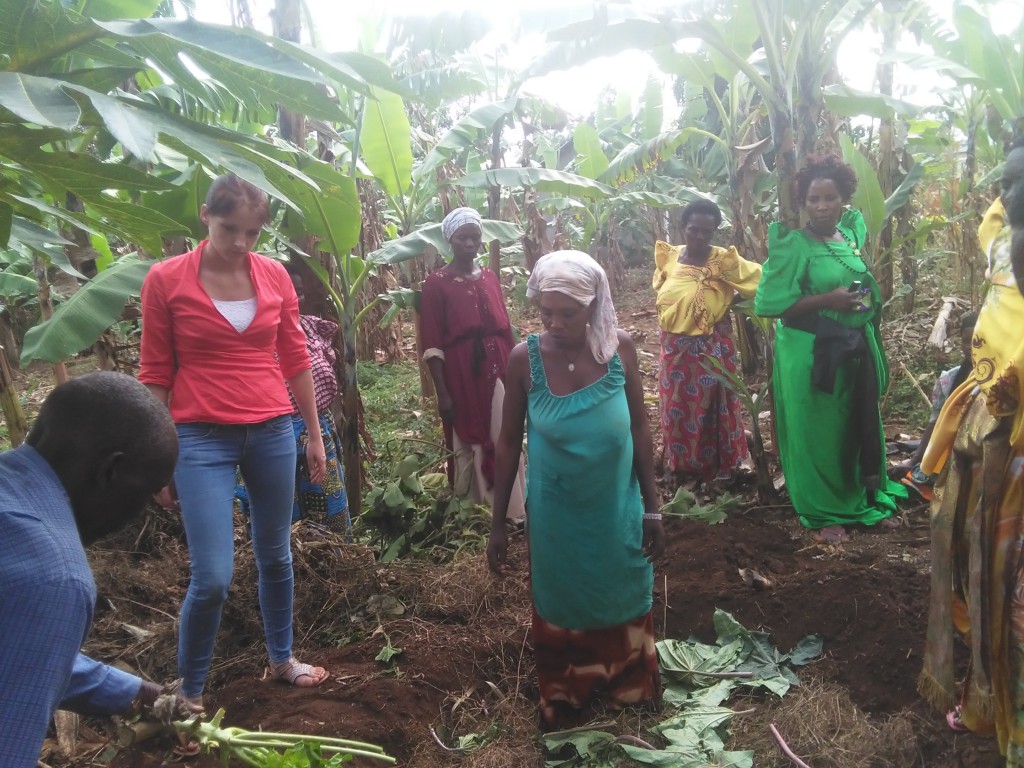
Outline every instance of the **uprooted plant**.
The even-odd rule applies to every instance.
[[[456,497],[451,492],[445,472],[424,472],[437,465],[438,459],[418,451],[403,456],[394,462],[387,478],[367,495],[365,507],[360,520],[370,531],[378,549],[380,561],[387,562],[406,556],[425,556],[437,562],[448,562],[465,549],[479,549],[485,545],[490,527],[490,515],[487,509],[466,498]]]
[[[397,761],[376,745],[339,738],[285,733],[250,731],[236,727],[222,726],[225,710],[220,708],[211,720],[206,721],[197,715],[187,720],[173,723],[174,729],[195,739],[202,751],[218,753],[225,768],[235,759],[253,768],[334,768],[357,757],[375,760],[392,765]]]

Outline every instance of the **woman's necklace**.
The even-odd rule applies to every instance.
[[[854,274],[861,275],[867,273],[867,267],[860,269],[850,264],[836,251],[831,238],[837,231],[850,248],[854,256],[860,257],[861,252],[843,230],[838,227],[827,237],[823,237],[807,224],[806,228],[817,240],[823,244],[829,255],[843,267]]]
[[[578,359],[584,348],[585,347],[580,347],[576,352],[576,353],[571,359],[567,353],[564,349],[561,350],[564,357],[568,364],[568,368],[569,372],[574,372],[575,368],[575,361]]]

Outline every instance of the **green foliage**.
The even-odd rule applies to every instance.
[[[381,662],[386,665],[390,665],[393,659],[403,653],[402,648],[394,647],[386,633],[384,633],[385,639],[385,644],[380,652],[375,656],[375,660]]]
[[[397,264],[422,255],[426,246],[431,244],[440,254],[448,255],[450,251],[449,245],[442,236],[440,223],[426,225],[394,240],[388,241],[380,249],[369,254],[368,260],[375,263]],[[523,234],[522,230],[513,223],[484,219],[483,224],[483,242],[498,241],[504,245],[518,240]]]
[[[358,241],[361,209],[353,180],[299,148],[267,139],[246,127],[272,122],[279,106],[316,118],[342,123],[355,121],[335,94],[364,94],[368,102],[366,136],[375,168],[401,186],[408,183],[412,160],[399,87],[385,64],[358,53],[328,54],[253,31],[172,18],[118,20],[155,10],[151,0],[94,0],[77,2],[0,0],[0,246],[41,255],[45,264],[70,269],[61,247],[70,244],[59,228],[82,230],[92,238],[102,276],[114,266],[114,248],[128,250],[135,244],[153,256],[162,252],[162,238],[172,235],[202,236],[196,213],[212,174],[230,170],[287,206],[279,232],[288,237],[312,233],[342,263],[344,279],[358,291],[364,268],[346,255]],[[138,287],[112,278],[88,282],[38,333],[47,343],[27,345],[25,361],[76,352],[92,343],[103,329],[101,318],[116,318],[119,287],[121,305]],[[348,320],[358,317],[346,294],[335,301]],[[24,280],[5,279],[4,289],[28,288]],[[182,62],[183,53],[203,70],[201,76]],[[381,161],[380,145],[390,145],[390,154]],[[94,305],[100,309],[80,316],[78,310]]]
[[[253,768],[335,768],[357,757],[393,765],[397,761],[384,753],[383,749],[376,745],[339,738],[259,731],[249,731],[241,728],[222,726],[225,709],[219,709],[210,721],[203,721],[200,715],[173,724],[176,730],[190,735],[205,753],[217,752],[226,767],[233,759]]]
[[[453,125],[434,145],[414,171],[414,177],[418,178],[426,175],[461,152],[473,149],[481,140],[489,139],[495,127],[513,113],[519,103],[519,97],[514,96],[501,101],[487,103],[472,110]]]
[[[411,145],[411,128],[401,96],[375,88],[365,102],[360,149],[366,163],[386,193],[393,197],[405,194],[411,185],[413,160]]]
[[[915,117],[921,109],[910,103],[882,94],[860,91],[841,83],[824,87],[822,91],[826,106],[835,113],[846,116],[868,116],[878,119],[886,119],[895,115],[907,117]]]
[[[411,453],[396,461],[387,479],[369,492],[360,521],[369,531],[378,548],[380,560],[386,563],[402,557],[428,557],[437,563],[453,559],[465,550],[477,550],[485,545],[490,528],[490,512],[485,507],[473,504],[469,499],[453,497],[447,486],[447,476],[441,472],[422,472],[436,463],[436,459],[421,453]]]
[[[616,186],[645,174],[656,168],[658,164],[672,156],[677,148],[694,135],[701,135],[717,140],[717,138],[700,129],[692,128],[685,128],[679,130],[667,131],[640,143],[631,143],[623,149],[611,160],[607,169],[600,179],[604,182]]]
[[[576,128],[573,135],[573,141],[574,147],[579,156],[577,166],[581,174],[590,179],[597,179],[603,175],[608,167],[609,161],[603,150],[597,130],[592,126],[586,123],[580,123]]]
[[[470,733],[455,737],[448,727],[441,725],[431,728],[432,735],[447,751],[461,755],[467,755],[477,751],[499,738],[503,734],[509,730],[504,724],[495,722],[491,724],[482,733]]]
[[[470,173],[454,181],[455,185],[468,188],[486,189],[492,186],[534,188],[542,192],[599,199],[611,196],[614,192],[613,188],[603,183],[574,174],[550,169],[529,167],[509,167]]]
[[[904,425],[910,430],[918,430],[928,423],[931,405],[921,394],[921,390],[930,395],[940,372],[955,365],[958,361],[929,346],[922,349],[920,353],[905,363],[917,382],[917,387],[898,363],[893,362],[890,372],[890,383],[881,403],[882,417],[885,422]]]
[[[92,344],[102,333],[119,319],[129,296],[139,296],[142,282],[153,262],[123,258],[90,280],[91,289],[78,291],[56,309],[50,322],[35,326],[26,334],[21,358],[23,366],[34,359],[57,362]]]
[[[848,135],[842,134],[839,139],[844,161],[852,167],[857,176],[857,186],[850,204],[863,214],[869,242],[875,244],[885,222],[885,199],[876,173],[868,160],[854,145]]]
[[[821,654],[822,638],[813,635],[802,639],[790,653],[783,654],[770,644],[767,634],[748,630],[726,612],[716,609],[714,620],[718,637],[716,646],[692,641],[666,640],[656,643],[665,690],[664,702],[676,711],[650,730],[665,743],[659,748],[649,749],[602,731],[578,729],[547,734],[540,739],[548,755],[547,768],[602,768],[623,765],[623,756],[638,764],[678,768],[707,768],[711,766],[732,766],[736,768],[754,768],[754,754],[749,751],[727,751],[724,747],[727,725],[735,713],[722,705],[739,687],[762,688],[781,697],[799,682],[792,668],[806,664]]]
[[[672,500],[661,507],[659,511],[664,515],[706,522],[710,524],[718,524],[724,521],[729,513],[740,509],[742,504],[742,497],[726,493],[718,494],[713,501],[706,505],[699,504],[695,495],[684,487],[679,487]]]

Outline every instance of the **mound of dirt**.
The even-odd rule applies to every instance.
[[[706,642],[715,639],[711,622],[715,607],[731,612],[743,625],[770,633],[777,646],[786,651],[808,633],[823,636],[825,658],[817,665],[828,669],[829,676],[846,687],[852,700],[869,713],[893,712],[913,702],[927,617],[928,576],[902,559],[890,563],[883,549],[856,549],[863,541],[840,549],[815,543],[790,521],[791,513],[753,512],[732,516],[724,526],[683,521],[668,528],[670,555],[660,564],[658,586],[667,585],[666,637],[687,637],[692,634]],[[738,571],[752,568],[769,580],[772,586],[760,590],[746,585]],[[883,533],[861,535],[893,549],[904,545],[907,536],[895,533],[882,542]]]
[[[920,513],[894,534],[855,533],[843,548],[813,543],[787,510],[755,509],[730,515],[722,525],[667,520],[668,552],[657,565],[655,615],[659,636],[714,640],[712,617],[716,607],[730,612],[746,626],[771,633],[774,644],[785,651],[809,633],[824,637],[824,657],[799,672],[808,685],[784,698],[752,697],[735,708],[753,712],[737,719],[732,748],[755,748],[758,768],[788,765],[768,735],[767,723],[778,722],[792,746],[817,768],[953,767],[987,768],[999,765],[993,739],[953,734],[915,693],[927,613],[926,528]],[[226,708],[228,724],[254,729],[337,735],[380,744],[404,766],[543,766],[544,760],[533,741],[536,725],[525,545],[521,537],[511,542],[510,555],[520,568],[500,581],[488,575],[480,554],[445,567],[401,562],[385,566],[357,558],[360,567],[342,564],[348,582],[312,581],[310,564],[298,564],[296,628],[303,658],[329,667],[332,677],[317,691],[299,690],[269,680],[253,627],[237,625],[241,608],[227,612],[217,651],[238,646],[232,634],[246,632],[245,654],[210,689],[207,706]],[[443,725],[456,735],[481,732],[499,722],[503,731],[495,742],[466,757],[446,752],[431,733]],[[161,765],[172,742],[164,738],[122,753],[114,765],[144,768]],[[655,720],[634,714],[616,718],[624,732],[639,734]],[[239,573],[234,599],[244,605],[251,590],[250,575]],[[739,569],[753,569],[768,581],[758,587],[744,582]],[[399,651],[387,664],[377,657],[386,646]],[[194,765],[205,767],[219,764],[205,756]]]

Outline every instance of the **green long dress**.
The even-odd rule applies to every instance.
[[[773,382],[778,448],[789,496],[803,526],[813,529],[848,524],[873,525],[896,513],[896,498],[907,498],[906,488],[887,479],[884,445],[879,473],[883,485],[870,506],[860,475],[859,452],[852,420],[855,362],[847,362],[838,371],[833,393],[825,393],[812,386],[814,334],[778,323],[776,328]],[[868,311],[853,313],[824,310],[820,313],[850,328],[863,328],[875,363],[880,393],[887,390],[889,371],[879,330],[882,302],[879,287],[859,254],[867,232],[860,211],[846,210],[838,225],[845,242],[830,242],[829,247],[799,230],[791,231],[778,222],[769,227],[769,253],[755,299],[755,312],[761,316],[778,317],[804,296],[822,294],[857,281],[870,290]]]
[[[537,334],[527,337],[532,382],[528,397],[527,424],[527,503],[532,589],[535,609],[542,619],[564,629],[593,630],[613,627],[646,615],[652,607],[653,569],[642,552],[644,506],[633,464],[634,457],[629,409],[624,390],[625,376],[618,354],[609,361],[607,373],[596,382],[566,396],[553,395],[548,386]]]

